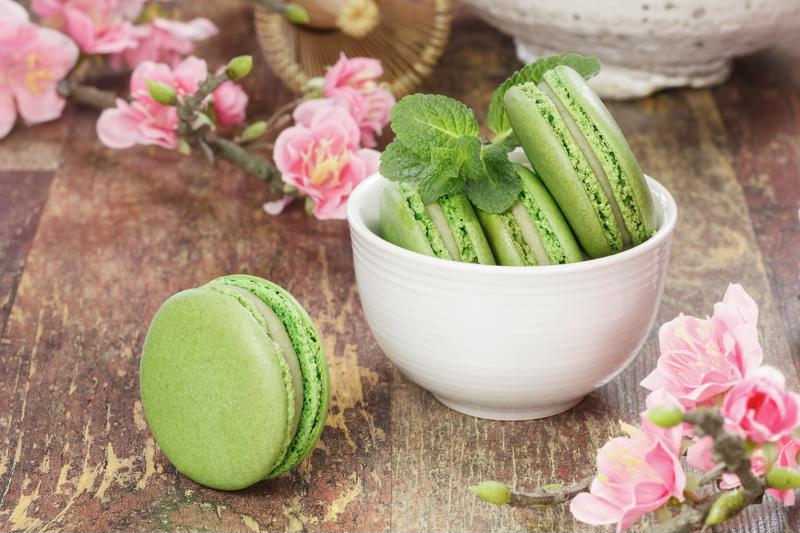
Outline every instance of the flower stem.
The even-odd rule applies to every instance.
[[[191,144],[197,144],[205,133],[203,129],[196,130],[192,128],[192,124],[194,123],[197,113],[201,112],[205,99],[210,95],[221,85],[230,79],[225,71],[217,75],[208,75],[206,79],[199,83],[198,90],[194,93],[185,97],[177,106],[179,121],[178,131],[180,136],[185,139]]]
[[[101,90],[95,87],[83,85],[70,78],[61,81],[58,85],[57,90],[60,95],[79,104],[102,110],[115,106],[116,96],[113,92]]]
[[[713,482],[728,469],[725,464],[720,464],[713,469],[703,475],[698,481],[698,486],[703,486]]]
[[[512,491],[510,500],[508,505],[515,507],[528,507],[560,504],[569,501],[579,493],[587,490],[595,476],[590,476],[580,481],[567,486],[563,487],[556,491],[548,491],[543,488],[539,488],[530,493]]]
[[[249,152],[244,148],[238,144],[230,140],[209,134],[204,137],[204,141],[215,150],[218,155],[241,168],[245,171],[254,175],[275,189],[278,184],[277,190],[282,190],[282,183],[280,179],[280,172],[267,160]]]

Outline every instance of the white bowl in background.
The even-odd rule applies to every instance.
[[[569,409],[595,388],[609,381],[631,361],[648,337],[660,303],[668,262],[671,238],[677,219],[677,206],[668,191],[656,181],[647,177],[657,211],[659,228],[655,235],[643,244],[609,257],[565,265],[515,267],[470,264],[448,261],[405,250],[381,238],[379,227],[379,197],[389,182],[377,173],[360,184],[349,197],[347,209],[358,289],[365,317],[379,346],[402,373],[455,410],[477,417],[506,420],[543,418]]]
[[[800,0],[464,0],[482,17],[502,31],[514,37],[518,56],[525,64],[548,55],[575,52],[598,57],[603,63],[603,71],[589,82],[602,97],[629,98],[645,96],[660,89],[681,86],[699,87],[720,83],[728,77],[732,58],[770,46],[783,34],[797,30],[800,19]]]

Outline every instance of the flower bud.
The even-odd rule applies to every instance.
[[[191,147],[188,142],[184,138],[180,138],[179,141],[178,148],[178,152],[183,155],[187,156],[191,154]]]
[[[244,143],[252,141],[262,136],[267,132],[268,126],[267,121],[256,121],[249,125],[244,129],[239,137],[239,141]]]
[[[304,25],[309,23],[310,19],[308,12],[303,6],[295,3],[288,3],[285,7],[286,16],[289,21],[295,24]]]
[[[504,484],[497,481],[485,481],[476,486],[471,486],[470,490],[475,493],[478,497],[487,502],[497,505],[501,505],[508,504],[511,499],[511,490]]]
[[[150,96],[157,102],[164,105],[174,106],[178,103],[177,96],[175,89],[166,83],[148,80],[145,80]]]
[[[649,410],[647,415],[649,420],[654,424],[660,427],[665,428],[673,427],[679,424],[683,421],[683,412],[678,407],[670,406],[658,406]]]
[[[317,98],[322,97],[322,91],[324,84],[324,77],[313,77],[308,80],[304,87],[305,97],[308,98]]]
[[[231,59],[226,68],[226,73],[229,78],[234,81],[239,81],[248,75],[252,69],[253,61],[252,56],[248,55],[242,55]]]
[[[779,490],[795,489],[800,488],[800,472],[790,468],[778,467],[774,467],[766,474],[766,482],[768,487]]]
[[[712,505],[706,518],[705,525],[708,526],[720,524],[734,516],[744,508],[745,500],[744,492],[740,489],[732,491],[726,492],[719,496]]]

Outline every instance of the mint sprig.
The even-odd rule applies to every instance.
[[[545,72],[559,65],[565,65],[570,67],[587,79],[591,78],[599,72],[601,67],[599,60],[574,53],[546,57],[527,65],[513,74],[495,90],[492,96],[487,117],[487,126],[494,132],[499,134],[511,128],[508,116],[503,105],[503,98],[508,89],[514,86],[529,82],[536,84],[540,83]]]
[[[475,114],[469,107],[451,98],[439,95],[417,94],[404,97],[391,110],[391,127],[396,136],[381,155],[380,173],[389,180],[416,183],[424,203],[431,203],[445,195],[464,192],[478,209],[499,214],[511,207],[521,191],[521,183],[512,163],[508,159],[508,153],[519,145],[511,127],[502,103],[505,92],[512,86],[531,81],[538,83],[544,72],[558,65],[568,65],[587,78],[597,73],[600,67],[598,60],[574,54],[566,54],[542,59],[516,72],[494,92],[489,110],[488,126],[497,134],[493,143],[485,143],[480,136],[480,128]]]
[[[402,99],[390,110],[391,128],[409,149],[423,158],[430,160],[432,147],[455,148],[461,142],[459,138],[463,136],[474,137],[479,134],[479,125],[474,112],[468,107],[454,99],[441,95],[415,94]]]

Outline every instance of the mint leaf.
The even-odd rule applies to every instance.
[[[487,126],[496,133],[500,133],[511,128],[508,118],[503,105],[503,98],[507,90],[513,86],[528,82],[540,83],[543,73],[559,65],[565,65],[574,69],[587,80],[598,73],[601,67],[600,63],[597,59],[573,53],[562,55],[556,55],[543,58],[525,66],[510,77],[493,92],[487,118]]]
[[[398,139],[396,139],[388,145],[381,155],[379,172],[386,178],[393,181],[419,181],[425,178],[432,170],[429,162],[420,158],[415,154],[404,146]]]
[[[471,165],[471,171],[480,173],[470,177],[465,186],[466,193],[470,200],[479,208],[487,212],[500,213],[511,207],[518,197],[521,191],[521,183],[518,175],[513,165],[508,159],[506,146],[501,143],[487,145],[482,148],[478,161],[473,161]]]
[[[481,143],[476,137],[462,136],[451,143],[452,148],[435,147],[431,149],[431,172],[421,180],[419,190],[424,202],[429,203],[434,201],[446,194],[453,194],[462,192],[467,175],[465,171],[467,163],[480,155]]]
[[[438,147],[433,149],[433,155],[431,171],[427,178],[421,181],[419,185],[419,192],[424,203],[428,204],[447,194],[456,194],[463,191],[465,179],[460,172],[464,159],[458,150]]]
[[[476,137],[479,132],[479,126],[474,112],[463,104],[453,99],[441,95],[415,94],[404,97],[391,108],[391,128],[404,145],[423,160],[431,161],[433,147],[446,148],[457,148],[460,136]]]

